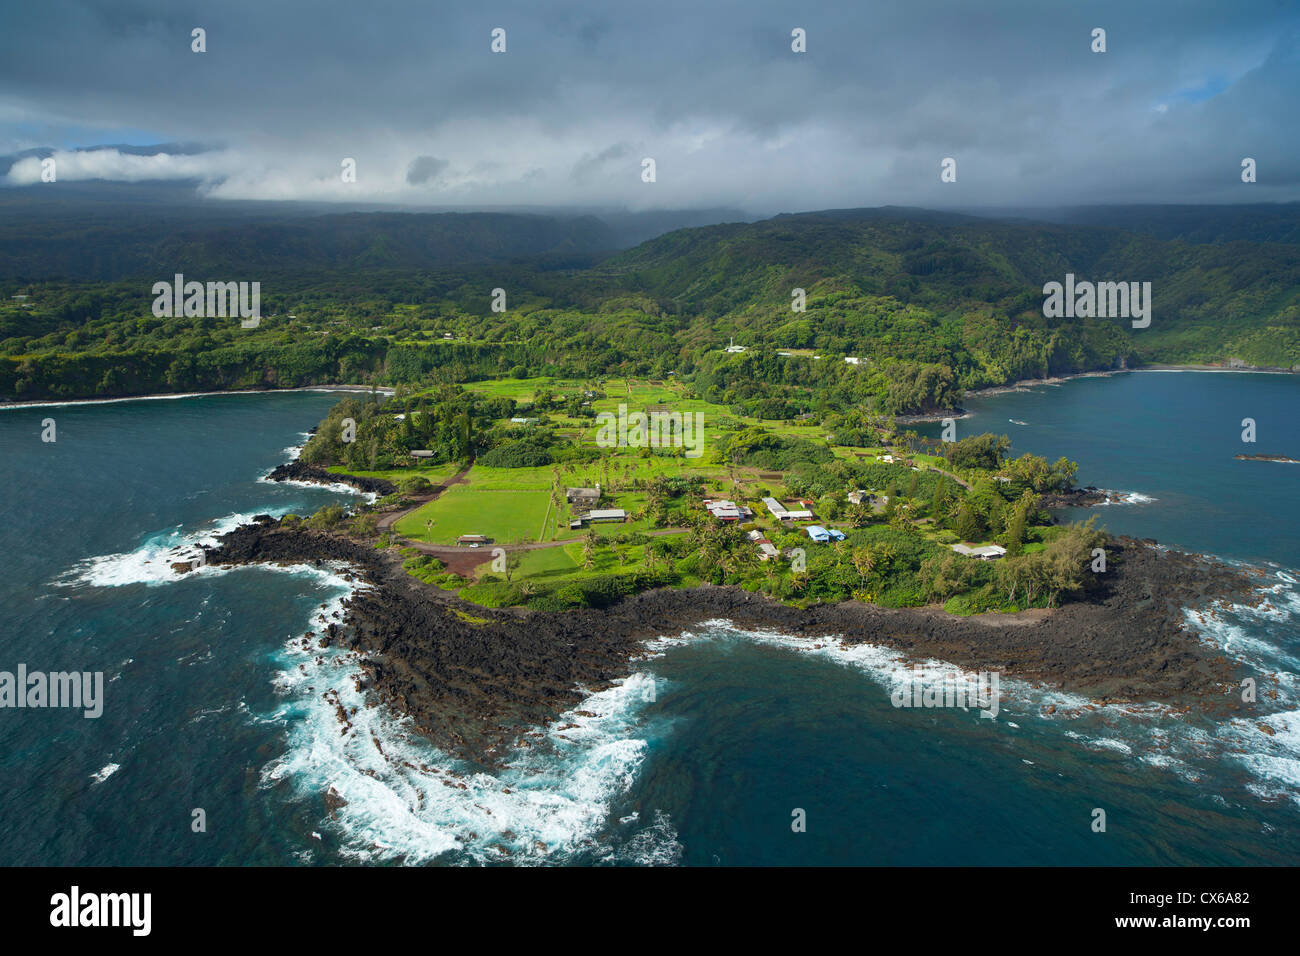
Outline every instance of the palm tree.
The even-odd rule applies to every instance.
[[[876,565],[876,555],[868,548],[859,548],[854,550],[852,559],[854,566],[860,575],[864,587],[870,575]]]

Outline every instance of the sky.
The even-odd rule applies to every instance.
[[[57,180],[195,180],[197,194],[213,199],[304,200],[474,207],[596,205],[642,210],[729,206],[759,214],[892,204],[952,208],[1146,202],[1255,202],[1300,200],[1300,0],[1097,0],[848,0],[844,2],[551,0],[499,3],[296,0],[42,0],[0,7],[0,155],[53,146]],[[17,161],[0,185],[40,183],[40,159]],[[103,146],[197,143],[139,156]],[[1241,182],[1241,162],[1255,159],[1257,183]],[[956,181],[940,181],[945,158],[956,160]],[[205,30],[206,52],[192,51],[194,28]],[[806,31],[806,53],[792,50],[794,29]],[[1093,52],[1095,28],[1105,29],[1106,52]],[[505,30],[505,53],[491,50],[497,28]],[[345,159],[355,160],[355,181],[343,181]],[[654,182],[642,178],[646,158],[655,162]]]

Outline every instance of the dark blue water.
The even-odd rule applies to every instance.
[[[1183,549],[1300,567],[1300,465],[1235,460],[1236,454],[1271,454],[1300,459],[1300,377],[1292,375],[1197,372],[1142,372],[1085,379],[966,401],[971,417],[957,421],[958,437],[990,431],[1012,439],[1012,456],[1031,451],[1052,461],[1063,455],[1079,464],[1078,484],[1137,493],[1157,500],[1153,504],[1071,511],[1068,518],[1081,521],[1095,510],[1101,524],[1116,532],[1151,538]],[[1242,420],[1255,420],[1255,443],[1242,442]],[[939,437],[939,425],[917,427],[922,434]]]
[[[1249,720],[1212,724],[1154,709],[1086,711],[1086,701],[1004,682],[1002,711],[994,722],[957,709],[895,709],[888,698],[898,664],[886,650],[736,632],[721,622],[665,644],[627,682],[593,697],[539,735],[498,774],[474,774],[411,733],[400,718],[364,704],[345,655],[316,656],[292,644],[347,592],[341,572],[208,569],[180,580],[166,568],[167,550],[260,512],[309,511],[345,495],[258,482],[337,398],[298,393],[0,410],[6,521],[0,524],[0,669],[103,670],[108,681],[104,715],[95,721],[68,710],[0,710],[0,863],[680,863],[1084,864],[1289,863],[1300,853],[1300,710],[1294,689],[1300,595],[1281,577],[1269,608],[1207,618],[1206,631],[1247,662],[1282,673],[1282,694]],[[1259,451],[1296,455],[1294,380],[1250,376],[1136,375],[992,398],[977,414],[1027,421],[1014,435],[1019,449],[1078,459],[1083,480],[1157,499],[1105,511],[1110,527],[1235,557],[1296,568],[1294,466],[1230,462],[1238,448],[1219,429],[1250,414],[1260,423]],[[355,732],[341,735],[334,700],[350,710]],[[57,419],[58,443],[39,441],[44,417]],[[1091,830],[1096,808],[1107,811],[1106,833]],[[195,808],[206,811],[206,833],[192,830]],[[806,815],[806,832],[790,829],[795,810]]]

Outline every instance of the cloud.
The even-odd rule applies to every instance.
[[[413,185],[423,185],[438,178],[450,165],[449,161],[431,156],[418,156],[411,162],[406,175],[406,183]]]
[[[147,155],[125,153],[113,148],[80,151],[54,151],[48,158],[53,159],[56,181],[108,180],[130,182],[169,180],[197,180],[204,184],[226,179],[238,171],[241,164],[234,154],[224,152],[192,153],[171,153],[163,152]],[[43,157],[29,156],[16,161],[8,171],[5,182],[10,185],[29,185],[42,182]]]
[[[848,0],[803,8],[778,0],[716,5],[661,0],[650,13],[642,2],[606,0],[596,13],[576,0],[447,6],[434,17],[420,1],[359,5],[347,0],[318,0],[311,11],[254,0],[129,0],[111,9],[73,0],[0,7],[0,143],[33,144],[33,131],[103,129],[99,142],[140,142],[112,138],[114,130],[151,130],[166,139],[226,144],[197,157],[82,156],[65,174],[125,178],[195,178],[213,198],[505,204],[603,203],[635,208],[730,205],[760,213],[889,203],[949,206],[1143,201],[1190,202],[1241,199],[1240,157],[1257,157],[1262,174],[1249,199],[1300,199],[1300,129],[1293,121],[1300,82],[1300,10],[1271,0],[1187,4],[1184,0],[1096,0],[1086,8],[1024,0],[918,0],[881,7]],[[940,183],[939,162],[948,155],[958,160],[957,183]],[[789,34],[796,25],[807,30],[807,54],[792,53]],[[1107,28],[1108,53],[1090,52],[1091,28]],[[190,29],[207,29],[207,53],[190,52]],[[656,159],[657,183],[640,181],[640,159]],[[490,52],[490,31],[507,30],[507,53]],[[340,182],[340,161],[357,159],[357,182]],[[10,173],[9,182],[32,181],[29,163]]]

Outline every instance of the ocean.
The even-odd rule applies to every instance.
[[[958,432],[1005,431],[1021,450],[1079,461],[1079,481],[1126,492],[1126,503],[1096,510],[1108,528],[1262,567],[1272,591],[1266,606],[1188,617],[1250,667],[1278,675],[1281,692],[1249,718],[1215,722],[1153,706],[1088,708],[1089,701],[1005,679],[996,720],[959,708],[895,708],[889,700],[902,664],[886,648],[747,631],[717,620],[652,643],[627,680],[587,698],[491,775],[459,765],[382,708],[367,708],[352,683],[357,664],[347,652],[303,650],[296,639],[335,615],[352,586],[342,568],[207,568],[180,578],[168,568],[168,551],[261,514],[307,513],[356,493],[259,480],[294,451],[338,396],[310,391],[0,409],[0,456],[7,505],[0,529],[0,670],[104,672],[103,716],[66,709],[0,709],[0,864],[435,864],[759,865],[764,864],[1034,865],[1291,864],[1300,853],[1300,712],[1294,679],[1300,664],[1297,466],[1232,460],[1240,452],[1300,456],[1300,382],[1286,376],[1135,373],[971,400]],[[352,708],[356,734],[340,735],[336,707]],[[1239,442],[1243,417],[1257,420],[1257,445]],[[57,442],[41,442],[44,418],[56,420]]]

